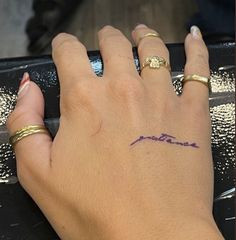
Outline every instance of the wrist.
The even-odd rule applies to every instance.
[[[211,219],[181,219],[177,222],[173,223],[175,222],[170,223],[170,224],[166,233],[168,235],[165,235],[163,239],[169,240],[170,239],[188,239],[197,240],[201,239],[202,240],[206,239],[217,240],[222,240],[224,239],[215,222],[213,218]]]
[[[207,239],[216,240],[223,240],[224,238],[217,227],[213,218],[208,220],[204,219],[187,219],[189,218],[181,219],[183,218],[174,220],[172,219],[168,221],[164,220],[162,224],[157,223],[153,222],[148,224],[144,220],[141,225],[133,224],[129,221],[130,225],[122,226],[113,228],[114,232],[113,231],[109,238],[111,240],[117,240],[124,239],[135,240],[139,239],[146,240],[155,240],[157,239],[174,240],[190,239],[195,240],[209,240]]]

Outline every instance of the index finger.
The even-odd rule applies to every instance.
[[[92,77],[97,77],[93,70],[88,57],[86,48],[75,36],[65,33],[61,33],[54,38],[52,42],[52,56],[56,66],[58,73],[61,86],[64,88],[68,86],[73,86],[73,81],[78,81],[78,79],[84,80],[88,79]],[[75,76],[76,73],[76,78]]]

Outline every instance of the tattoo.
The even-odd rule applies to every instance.
[[[159,136],[141,136],[136,140],[129,145],[131,146],[135,144],[144,140],[150,140],[158,142],[163,142],[171,144],[179,145],[184,147],[188,147],[199,148],[199,146],[195,143],[189,143],[188,141],[184,142],[177,141],[175,137],[164,133],[163,133]]]

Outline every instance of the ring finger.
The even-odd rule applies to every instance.
[[[132,33],[132,36],[137,47],[138,47],[138,51],[140,62],[140,66],[142,66],[145,61],[146,57],[157,56],[165,59],[168,65],[169,63],[169,52],[166,46],[160,37],[144,37],[146,34],[151,33],[158,34],[157,32],[147,27],[146,25],[140,24],[135,29]],[[161,87],[163,88],[164,86],[173,90],[173,86],[172,85],[170,71],[164,66],[162,66],[158,69],[151,69],[147,66],[141,70],[141,75],[145,82],[149,81],[147,82],[153,81]]]

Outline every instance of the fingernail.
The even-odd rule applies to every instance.
[[[202,37],[202,35],[200,29],[196,26],[195,25],[191,27],[190,31],[193,37],[193,38],[197,39],[201,39]]]
[[[20,83],[19,90],[18,89],[17,99],[21,98],[27,91],[30,83],[30,78],[28,73],[27,72],[25,73],[24,74]]]
[[[146,28],[148,27],[144,24],[139,24],[134,28],[137,29],[142,28]]]

